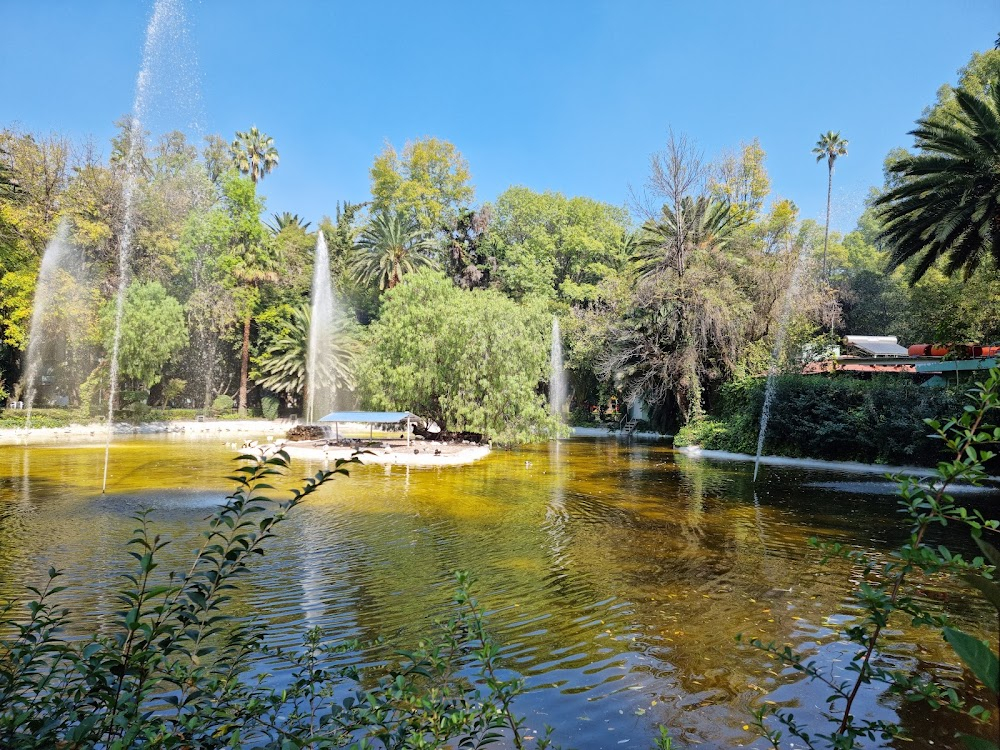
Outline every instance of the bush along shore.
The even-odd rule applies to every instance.
[[[769,455],[871,463],[931,466],[940,458],[940,441],[930,436],[925,420],[961,412],[964,401],[964,387],[933,388],[894,378],[864,380],[783,375],[776,378],[776,391],[771,406],[764,452]],[[704,449],[753,454],[756,450],[765,386],[764,379],[746,379],[722,386],[716,413],[682,428],[675,437],[674,446],[700,445]]]

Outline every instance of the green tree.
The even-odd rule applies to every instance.
[[[374,212],[402,212],[415,220],[423,232],[435,232],[444,227],[453,226],[459,214],[460,207],[468,205],[474,200],[474,189],[471,184],[468,163],[453,144],[437,138],[431,137],[407,142],[401,155],[388,142],[382,153],[377,156],[370,171]]]
[[[223,137],[217,134],[212,134],[204,137],[204,144],[201,152],[202,160],[206,173],[213,184],[219,184],[223,175],[233,166],[233,159],[229,145]]]
[[[625,209],[580,196],[570,197],[551,191],[540,193],[515,185],[499,196],[492,208],[490,238],[497,264],[497,280],[501,289],[517,300],[535,295],[582,303],[595,299],[600,280],[622,271],[629,261],[628,250],[623,243],[628,233],[629,219]]]
[[[988,94],[979,96],[963,89],[956,90],[954,96],[959,112],[939,122],[930,118],[921,119],[913,132],[920,154],[903,156],[888,168],[901,179],[900,183],[883,194],[874,202],[880,209],[884,228],[880,237],[890,248],[890,268],[912,259],[911,283],[921,278],[938,259],[945,259],[947,275],[962,269],[967,278],[988,256],[1000,261],[1000,139],[1000,82],[995,82]]]
[[[190,369],[204,384],[202,406],[207,412],[215,396],[215,380],[218,369],[220,339],[238,322],[243,321],[237,309],[236,288],[232,268],[235,263],[230,246],[232,231],[229,212],[220,204],[209,210],[193,212],[187,219],[181,234],[180,246],[187,289],[186,314],[192,341],[192,350],[189,354]]]
[[[826,279],[828,274],[827,261],[827,249],[829,233],[832,193],[832,176],[836,159],[840,156],[847,156],[848,141],[841,138],[839,132],[828,131],[826,134],[822,134],[812,151],[817,156],[817,162],[826,159],[828,167],[828,189],[826,215],[822,272],[823,278]]]
[[[758,219],[764,200],[770,191],[770,182],[764,163],[766,155],[758,139],[754,138],[751,142],[741,144],[738,153],[729,152],[725,153],[716,167],[711,182],[711,193],[713,197],[730,205],[737,224],[747,224]]]
[[[148,389],[162,380],[164,367],[188,344],[188,336],[183,307],[177,300],[169,296],[160,283],[155,282],[134,282],[129,285],[126,295],[121,323],[120,364],[122,374],[139,382]],[[102,324],[105,348],[110,351],[114,327],[114,304],[108,303],[102,313]]]
[[[71,144],[67,138],[57,134],[42,136],[6,129],[0,132],[0,148],[6,153],[2,158],[9,176],[5,199],[0,199],[0,230],[6,227],[8,239],[15,240],[17,254],[9,260],[14,261],[33,255],[40,256],[50,236],[54,233],[59,214],[64,208],[63,199],[71,175],[70,162]],[[17,191],[10,191],[10,182],[17,185]],[[14,264],[9,264],[7,270],[14,270]]]
[[[984,95],[988,93],[993,82],[1000,79],[1000,49],[995,49],[973,53],[968,63],[958,71],[957,87],[945,82],[938,90],[935,103],[923,111],[922,117],[936,124],[945,124],[961,112],[955,97],[956,90],[960,88],[977,95]]]
[[[0,277],[0,330],[2,330],[3,343],[20,351],[24,350],[27,346],[36,281],[37,269],[20,271],[11,271]]]
[[[269,345],[263,355],[258,358],[257,365],[261,376],[258,382],[261,386],[286,397],[286,402],[292,405],[305,402],[307,381],[306,373],[311,313],[309,304],[288,310],[284,323],[284,333]],[[355,389],[354,360],[359,350],[355,327],[350,319],[340,316],[335,318],[331,336],[330,356],[327,361],[317,363],[324,372],[317,380],[324,383],[333,383],[338,391]]]
[[[433,420],[446,429],[479,432],[502,443],[537,439],[553,427],[538,386],[548,378],[550,316],[542,304],[520,305],[494,290],[461,290],[441,273],[426,270],[410,275],[386,295],[380,319],[371,324],[358,369],[359,391],[366,406],[377,409],[406,409]]]
[[[237,131],[236,136],[230,146],[230,151],[235,165],[241,173],[248,176],[255,185],[274,169],[279,164],[279,154],[274,145],[273,138],[259,131],[255,125],[249,131],[241,132]]]
[[[374,285],[377,281],[379,289],[392,289],[401,282],[404,276],[422,267],[431,267],[435,265],[432,255],[435,245],[416,219],[402,211],[377,211],[357,239],[351,267],[356,279],[363,284]]]
[[[717,252],[723,250],[739,225],[729,203],[704,196],[697,197],[685,196],[678,206],[663,205],[659,219],[645,222],[638,236],[636,246],[636,259],[644,277],[656,276],[670,269],[681,279],[685,276],[688,258],[698,250]]]
[[[254,182],[250,182],[232,173],[224,182],[225,201],[229,220],[229,247],[226,267],[231,279],[236,285],[235,302],[243,324],[238,404],[238,414],[246,416],[252,320],[260,302],[261,285],[278,281],[280,261],[268,240],[267,233],[259,218],[264,206],[262,200],[257,197]]]
[[[290,212],[286,211],[280,214],[276,213],[272,215],[272,223],[265,224],[273,234],[278,234],[283,230],[290,227],[295,227],[300,228],[303,232],[307,231],[311,223],[305,221],[297,214],[293,214]]]
[[[445,266],[448,274],[456,285],[464,289],[481,288],[488,287],[498,268],[489,231],[491,216],[490,206],[488,204],[479,210],[466,209],[462,210],[454,226],[447,232],[445,240]]]
[[[658,407],[673,397],[682,421],[693,421],[703,416],[703,380],[732,366],[754,308],[738,283],[735,260],[723,252],[735,228],[728,203],[708,197],[704,177],[706,170],[691,143],[672,134],[665,151],[654,156],[651,185],[665,200],[658,218],[646,221],[635,244],[636,264],[641,269],[643,282],[634,288],[630,309],[622,319],[613,322],[609,343],[598,362],[599,376],[622,390],[628,404],[638,399]]]

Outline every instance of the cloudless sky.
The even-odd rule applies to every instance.
[[[269,212],[292,211],[312,221],[333,213],[336,200],[365,200],[369,193],[369,166],[388,139],[400,149],[406,140],[431,135],[452,141],[469,161],[478,201],[491,200],[512,183],[623,204],[646,179],[649,155],[664,145],[669,127],[698,141],[708,158],[757,136],[765,149],[774,195],[794,199],[805,218],[823,219],[827,171],[810,152],[821,132],[838,129],[849,142],[849,155],[838,160],[834,180],[834,229],[851,230],[870,186],[881,184],[881,163],[889,148],[909,145],[914,120],[975,51],[990,49],[1000,31],[1000,0],[807,0],[655,1],[403,2],[176,0],[185,12],[187,40],[169,66],[175,85],[152,97],[150,124],[154,129],[183,128],[190,133],[231,135],[254,124],[274,138],[282,162],[261,184]],[[152,0],[0,0],[2,90],[0,94],[0,125],[95,139],[106,154],[114,120],[131,110]]]

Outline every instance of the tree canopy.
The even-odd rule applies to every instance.
[[[188,334],[182,305],[167,293],[160,283],[154,282],[133,282],[127,289],[121,324],[120,361],[120,371],[126,378],[134,378],[147,389],[160,382],[168,362],[188,344]],[[104,311],[105,321],[104,329],[109,337],[104,342],[109,351],[111,346],[110,335],[114,328],[110,319],[114,314],[114,304],[109,302]]]
[[[430,232],[455,224],[460,208],[473,202],[474,194],[468,163],[453,144],[433,137],[407,142],[401,154],[388,142],[382,153],[377,156],[370,171],[373,206],[376,212],[401,212],[413,218],[424,232]]]
[[[946,274],[963,269],[968,276],[988,257],[1000,262],[1000,93],[1000,79],[996,80],[984,96],[960,88],[953,93],[957,112],[920,120],[913,133],[920,154],[901,156],[888,170],[899,178],[899,183],[877,199],[885,229],[878,236],[891,247],[890,267],[894,268],[911,258],[916,260],[910,281],[917,281],[939,259],[946,259]]]
[[[541,304],[522,305],[493,290],[462,290],[440,272],[425,270],[407,276],[402,283],[387,293],[379,320],[369,326],[358,371],[359,390],[366,408],[410,411],[433,420],[447,430],[479,432],[500,443],[542,438],[554,427],[537,385],[548,378],[550,317]]]

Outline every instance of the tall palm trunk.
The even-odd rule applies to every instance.
[[[243,341],[242,345],[241,364],[240,385],[238,401],[238,415],[242,417],[246,417],[247,407],[247,389],[251,318],[248,314],[244,321]]]
[[[831,155],[828,165],[828,191],[826,213],[826,219],[824,241],[824,247],[822,263],[822,273],[824,281],[828,279],[827,258],[827,253],[829,233],[831,205],[832,183],[833,158]]]

